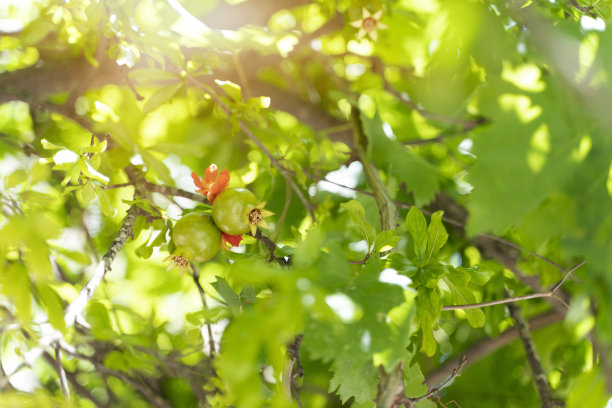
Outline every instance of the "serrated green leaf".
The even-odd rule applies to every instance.
[[[386,230],[380,232],[376,237],[374,244],[373,252],[383,252],[388,251],[395,247],[401,240],[401,237],[397,235],[394,230]]]
[[[341,204],[341,208],[345,209],[348,213],[354,224],[358,227],[362,234],[368,245],[368,253],[370,250],[375,240],[376,236],[376,232],[375,228],[366,221],[365,215],[365,211],[362,205],[358,201],[354,200],[349,201]]]
[[[227,304],[235,315],[239,314],[240,310],[241,302],[240,297],[234,291],[224,278],[217,276],[215,282],[211,283],[211,285],[217,292]]]
[[[404,380],[405,384],[404,388],[406,397],[411,398],[417,398],[427,394],[428,388],[425,382],[425,378],[418,363],[414,363],[404,370]]]
[[[354,396],[356,402],[361,403],[372,400],[376,394],[378,375],[377,371],[370,361],[365,361],[358,359],[347,358],[340,360],[335,360],[332,366],[334,374],[330,382],[329,391],[338,393],[343,403]]]
[[[165,86],[161,88],[156,92],[148,98],[143,107],[143,113],[146,115],[160,106],[166,103],[174,97],[183,87],[183,83],[178,83]]]
[[[239,296],[241,301],[241,305],[243,306],[248,305],[253,305],[257,299],[255,289],[253,285],[245,284],[242,289]]]
[[[436,211],[431,217],[430,224],[428,228],[427,255],[426,263],[428,263],[437,255],[440,250],[445,244],[448,238],[448,234],[442,223],[443,211]]]
[[[465,271],[455,269],[455,270],[449,272],[442,278],[450,290],[453,298],[453,303],[458,305],[467,304],[472,304],[477,302],[475,295],[469,287],[468,283],[471,279],[469,274]],[[471,326],[476,328],[484,326],[485,320],[484,312],[479,308],[465,310],[468,322]]]
[[[417,311],[417,321],[419,322],[422,332],[422,342],[421,351],[422,351],[429,356],[433,356],[437,348],[437,344],[433,334],[433,330],[438,324],[441,311],[440,296],[437,289],[433,289],[419,288],[416,299]]]
[[[415,206],[412,206],[409,211],[406,218],[406,225],[408,230],[412,237],[414,250],[419,266],[423,266],[425,261],[425,255],[427,250],[428,240],[427,224],[424,216],[420,210]]]

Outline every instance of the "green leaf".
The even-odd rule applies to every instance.
[[[235,102],[240,102],[242,98],[241,87],[236,84],[230,81],[214,80],[220,87],[224,89],[228,96]]]
[[[211,285],[229,306],[234,314],[235,315],[239,314],[241,305],[241,300],[239,296],[234,291],[227,282],[226,280],[218,276],[217,276],[215,282],[211,283]]]
[[[110,340],[116,338],[117,335],[112,328],[108,310],[104,304],[98,301],[91,301],[87,308],[86,319],[91,326],[92,332],[95,337],[101,340]]]
[[[160,106],[166,103],[176,95],[183,87],[183,83],[178,83],[165,86],[160,89],[147,99],[143,107],[143,113],[147,114],[154,110]]]
[[[82,198],[85,205],[94,199],[95,199],[96,195],[96,193],[94,185],[92,182],[87,182],[84,187],[84,188],[80,190],[82,195]]]
[[[392,253],[387,256],[387,267],[396,270],[400,274],[410,277],[412,277],[418,272],[419,268],[413,264],[410,260],[403,255],[399,253]]]
[[[54,144],[43,138],[40,142],[41,142],[42,147],[47,150],[58,150],[65,149],[65,147]]]
[[[394,230],[386,230],[380,232],[376,237],[374,244],[373,252],[383,252],[388,251],[395,247],[401,240],[401,237],[397,235]]]
[[[448,234],[445,229],[443,225],[441,220],[443,213],[442,211],[437,211],[431,216],[431,220],[428,229],[427,258],[426,263],[428,263],[437,255],[440,250],[445,244],[448,238]]]
[[[27,269],[23,263],[13,263],[6,267],[0,277],[0,287],[4,295],[10,300],[14,302],[16,309],[16,315],[22,322],[27,323],[31,320],[31,304],[30,281]]]
[[[242,289],[239,296],[241,302],[241,306],[253,305],[257,299],[255,289],[253,285],[245,284]]]
[[[90,153],[97,154],[101,153],[105,151],[107,147],[107,140],[103,140],[91,146],[87,146],[80,149],[80,153],[83,154]]]
[[[566,400],[567,408],[598,407],[604,407],[608,399],[606,395],[604,380],[596,368],[592,368],[590,371],[582,373],[572,385],[569,395]]]
[[[148,168],[154,172],[165,184],[170,185],[174,185],[174,182],[166,165],[147,150],[142,150],[141,155]]]
[[[353,222],[360,230],[368,245],[368,253],[370,250],[375,240],[376,236],[376,232],[375,228],[366,221],[364,208],[358,201],[354,200],[349,201],[341,204],[341,208],[345,209],[348,213]]]
[[[412,206],[409,211],[406,218],[406,226],[412,237],[413,241],[414,251],[420,266],[425,265],[425,256],[428,245],[428,237],[427,224],[425,218],[420,210],[416,206]]]
[[[485,285],[491,278],[494,274],[494,272],[488,269],[485,269],[479,266],[469,267],[469,268],[458,266],[455,270],[468,273],[470,276],[472,281],[478,285]]]
[[[109,178],[96,170],[90,165],[90,163],[81,156],[78,160],[79,168],[81,173],[85,176],[91,179],[99,181],[106,185],[109,181]]]
[[[295,253],[294,261],[297,267],[311,264],[317,260],[319,256],[321,246],[325,236],[320,226],[316,224],[309,229],[306,236],[302,242],[298,244]]]
[[[60,331],[64,334],[66,334],[66,325],[64,319],[64,312],[62,300],[53,288],[46,284],[37,285],[37,291],[41,299],[41,305],[45,311],[49,319],[49,323],[56,329]]]
[[[471,279],[469,274],[465,271],[455,269],[454,271],[450,271],[441,278],[446,284],[450,290],[453,298],[453,303],[457,305],[468,304],[472,304],[478,302],[472,290],[468,287],[468,283]],[[471,326],[476,328],[484,326],[485,322],[485,316],[483,311],[479,308],[465,310],[468,322]]]
[[[233,314],[230,309],[224,306],[217,306],[195,312],[186,314],[185,317],[188,322],[196,326],[201,326],[207,323],[215,323],[223,319],[227,318],[231,318]]]
[[[374,118],[370,118],[362,112],[361,119],[365,133],[369,139],[368,150],[368,156],[379,169],[385,169],[406,185],[407,189],[413,192],[417,207],[426,204],[433,199],[439,188],[439,177],[437,169],[420,156],[413,153],[396,141],[387,137],[383,131],[383,124],[377,111]]]
[[[436,289],[419,288],[416,299],[417,309],[417,321],[419,322],[422,332],[422,342],[421,351],[422,351],[429,356],[433,356],[437,348],[437,344],[433,334],[434,328],[437,327],[440,316],[441,310],[440,295]]]
[[[113,217],[117,214],[117,210],[112,206],[109,199],[107,195],[107,191],[95,186],[95,190],[98,197],[103,214],[108,217]]]
[[[406,397],[411,398],[417,398],[427,394],[428,388],[425,382],[425,378],[418,363],[414,363],[404,370],[405,392]]]
[[[356,358],[354,359],[347,359],[337,360],[332,364],[332,368],[334,375],[330,381],[329,392],[336,392],[340,397],[344,404],[349,398],[354,397],[356,402],[361,403],[372,400],[376,395],[378,375],[377,371],[370,361],[364,361]]]

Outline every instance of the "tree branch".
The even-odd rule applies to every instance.
[[[261,233],[261,230],[257,229],[255,236],[250,232],[247,233],[247,235],[251,236],[258,240],[264,244],[268,250],[270,254],[268,261],[271,262],[276,262],[282,266],[291,266],[291,258],[287,259],[274,255],[275,250],[277,246],[271,239]]]
[[[133,227],[136,220],[141,211],[137,206],[132,205],[128,210],[125,218],[115,238],[110,245],[106,253],[97,264],[94,273],[86,285],[81,290],[78,296],[68,307],[65,316],[65,321],[68,326],[72,326],[82,313],[89,301],[107,273],[111,270],[111,264],[127,240],[132,234]],[[146,195],[143,189],[143,182],[144,178],[138,169],[134,167],[129,167],[125,169],[128,176],[135,187],[134,198]]]
[[[555,404],[552,395],[550,386],[548,382],[547,377],[543,370],[540,359],[531,336],[528,324],[526,323],[521,314],[520,307],[510,302],[507,306],[510,313],[518,328],[519,335],[523,344],[529,364],[533,373],[537,389],[542,402],[542,408],[554,408]]]

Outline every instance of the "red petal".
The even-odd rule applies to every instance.
[[[205,181],[209,184],[214,182],[217,178],[218,170],[217,166],[214,163],[210,165],[205,169]]]
[[[218,178],[214,183],[210,185],[210,192],[214,195],[216,195],[220,193],[226,188],[229,183],[230,179],[230,175],[228,170],[223,170],[220,174]]]
[[[191,175],[195,185],[201,191],[197,191],[203,193],[209,190],[208,189],[207,185],[204,184],[198,175],[194,172],[192,172]]]
[[[233,246],[238,246],[242,240],[243,239],[242,235],[230,235],[222,232],[222,236],[224,241],[229,243]]]

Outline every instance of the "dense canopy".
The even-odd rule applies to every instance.
[[[612,49],[611,0],[3,0],[0,9],[0,407],[461,407],[531,407],[604,408],[612,393]]]

